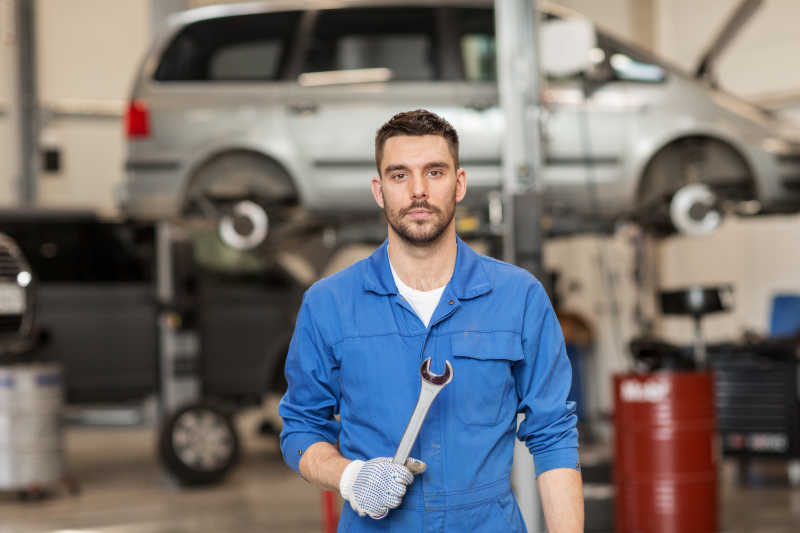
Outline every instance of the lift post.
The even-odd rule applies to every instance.
[[[496,34],[498,58],[498,78],[500,101],[505,121],[505,132],[502,155],[505,235],[504,244],[504,259],[525,268],[541,278],[542,274],[541,233],[540,225],[541,213],[541,151],[539,121],[539,104],[538,31],[537,0],[496,0]]]
[[[503,189],[504,259],[542,277],[541,189],[539,182],[541,164],[538,108],[539,94],[538,42],[538,0],[495,0],[495,26],[499,95],[505,121],[505,135],[503,141]],[[518,438],[515,442],[512,485],[528,531],[532,533],[539,533],[542,514],[536,486],[533,460],[526,446]]]
[[[156,230],[156,273],[159,310],[158,314],[161,400],[160,405],[162,418],[183,406],[197,401],[201,398],[200,367],[200,342],[195,320],[194,294],[196,290],[195,270],[192,241],[187,231],[171,221],[158,222]]]

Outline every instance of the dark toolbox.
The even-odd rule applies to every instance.
[[[745,460],[751,456],[770,456],[791,459],[800,458],[800,401],[798,397],[798,345],[795,339],[776,339],[746,344],[721,344],[708,346],[710,365],[715,375],[715,399],[722,450],[725,455],[740,457]]]

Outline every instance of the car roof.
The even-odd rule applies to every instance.
[[[167,20],[167,25],[173,30],[195,22],[217,18],[272,12],[293,10],[328,9],[355,7],[436,7],[461,6],[490,7],[494,6],[494,0],[274,0],[270,1],[247,2],[224,4],[219,4],[191,9],[171,15]],[[539,3],[539,10],[563,17],[570,16],[582,16],[577,12],[545,1]]]
[[[183,28],[194,23],[221,18],[285,11],[304,10],[318,10],[360,7],[494,7],[494,0],[263,0],[259,1],[238,2],[205,6],[182,11],[169,16],[163,30],[155,40],[148,54],[150,58],[160,57],[165,47]],[[685,78],[693,78],[690,74],[660,57],[631,43],[605,28],[593,22],[597,29],[620,44],[637,49],[655,63]],[[567,7],[555,4],[546,0],[540,0],[538,4],[539,11],[560,18],[578,18],[587,19],[586,15]]]

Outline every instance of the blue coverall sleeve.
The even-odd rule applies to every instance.
[[[561,329],[546,293],[540,284],[536,283],[528,289],[522,334],[524,357],[514,368],[520,412],[524,414],[524,421],[520,424],[518,435],[533,455],[537,477],[545,471],[557,468],[568,468],[579,469],[577,422],[574,402],[567,400],[571,384],[571,370]]]
[[[281,433],[281,449],[285,462],[299,473],[299,462],[303,454],[310,445],[322,441],[334,443],[338,440],[340,426],[333,416],[337,411],[340,396],[339,381],[339,366],[334,357],[330,342],[324,338],[311,307],[307,292],[300,309],[286,361],[285,372],[288,388],[279,405],[279,413],[283,421],[283,429]],[[325,309],[316,309],[317,315],[325,316]]]

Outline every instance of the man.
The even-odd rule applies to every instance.
[[[455,235],[454,208],[466,195],[467,179],[458,162],[458,137],[451,125],[433,113],[421,110],[397,114],[376,133],[375,152],[378,175],[372,181],[372,192],[388,223],[388,240],[368,258],[312,286],[304,297],[286,364],[288,389],[279,406],[284,425],[280,443],[285,461],[308,480],[325,488],[339,490],[350,505],[344,505],[338,531],[421,531],[476,532],[526,531],[509,484],[518,411],[526,415],[518,433],[534,456],[542,502],[549,533],[576,532],[583,530],[583,505],[573,404],[566,401],[570,383],[570,367],[560,329],[542,285],[524,270],[475,253]],[[432,357],[432,372],[443,373],[445,359],[453,365],[453,379],[434,400],[411,454],[415,457],[403,466],[390,462],[417,401],[420,385],[419,365],[426,357]]]

